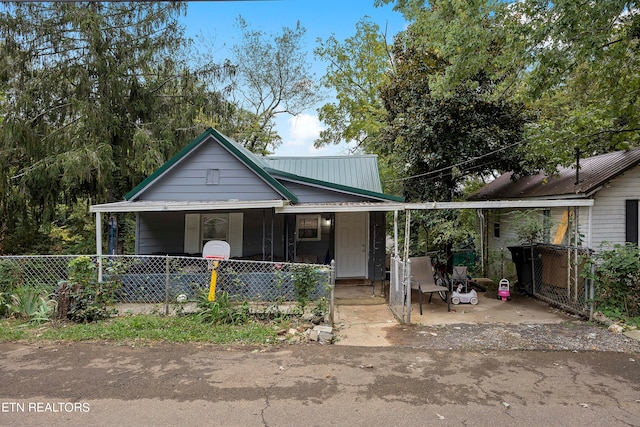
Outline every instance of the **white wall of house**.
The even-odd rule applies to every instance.
[[[640,199],[640,166],[639,166],[619,176],[613,180],[603,188],[597,192],[593,209],[593,227],[592,248],[597,250],[601,244],[607,242],[611,244],[624,244],[626,236],[626,221],[625,200],[636,200]]]
[[[608,183],[594,195],[594,205],[591,212],[591,249],[597,250],[604,244],[624,244],[626,237],[626,200],[640,200],[640,166],[619,176]],[[509,214],[514,210],[501,209],[490,211],[486,214],[488,231],[487,241],[489,250],[489,275],[495,277],[502,275],[507,276],[515,273],[515,268],[508,247],[521,244],[517,239],[515,217]],[[553,243],[567,211],[573,211],[574,208],[556,207],[550,209],[551,228],[549,234],[549,243]],[[587,247],[589,239],[589,207],[580,207],[578,211],[578,217],[581,246]],[[532,215],[537,215],[542,222],[543,210],[527,210]],[[561,244],[568,244],[568,230]],[[495,235],[496,224],[499,224],[499,237]]]

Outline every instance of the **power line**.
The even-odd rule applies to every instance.
[[[386,182],[390,183],[404,181],[425,176],[436,174],[444,171],[451,170],[456,167],[459,167],[465,164],[473,162],[500,152],[516,146],[522,144],[522,142],[517,142],[501,148],[500,148],[490,152],[461,162],[456,164],[445,167],[432,171],[410,176],[387,181]]]

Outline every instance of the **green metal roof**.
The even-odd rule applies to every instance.
[[[262,158],[265,164],[270,169],[311,179],[315,181],[320,181],[374,192],[383,193],[379,175],[377,156],[373,155],[352,155],[350,156],[304,157],[290,157],[270,156]]]

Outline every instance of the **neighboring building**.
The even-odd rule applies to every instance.
[[[91,212],[95,212],[100,236],[103,213],[136,212],[136,254],[168,254],[200,256],[205,242],[209,240],[225,240],[231,245],[231,258],[293,262],[327,263],[335,259],[337,278],[352,278],[380,280],[384,272],[386,221],[385,212],[403,210],[403,198],[382,193],[376,155],[316,157],[301,157],[257,156],[214,129],[208,129],[125,196],[125,201],[91,206]],[[97,240],[99,254],[102,240]]]
[[[530,215],[539,215],[539,221],[547,226],[543,242],[561,245],[576,245],[597,250],[603,244],[623,244],[627,242],[639,243],[640,148],[586,158],[580,159],[578,172],[575,167],[560,168],[556,176],[548,176],[543,173],[514,180],[511,173],[504,174],[468,198],[469,202],[490,201],[510,201],[515,206],[520,201],[546,200],[571,202],[583,199],[593,199],[593,207],[549,207],[526,212]],[[512,269],[514,264],[502,262],[505,258],[510,261],[510,255],[506,247],[520,244],[517,238],[516,216],[510,213],[515,209],[494,209],[484,211],[484,253],[489,253],[494,269]]]

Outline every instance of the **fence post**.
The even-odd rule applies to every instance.
[[[167,254],[165,258],[165,315],[169,315],[169,289],[170,285],[169,276],[169,255]]]
[[[331,287],[330,300],[330,311],[329,318],[330,324],[333,328],[334,322],[334,301],[335,279],[335,260],[332,260],[330,265],[331,269],[330,283]]]
[[[405,291],[406,301],[406,323],[411,325],[411,320],[410,316],[411,310],[411,296],[412,291],[411,286],[411,262],[410,257],[406,259],[405,273],[403,279],[403,286]]]

